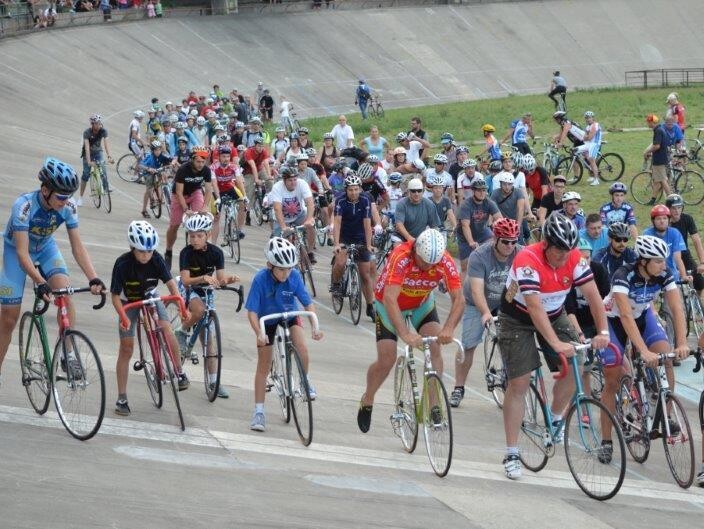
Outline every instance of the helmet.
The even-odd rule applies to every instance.
[[[206,113],[206,117],[209,119],[210,118],[216,117],[216,112],[215,112],[211,110]]]
[[[445,183],[444,178],[439,175],[435,174],[433,174],[426,179],[427,185],[432,186],[430,187],[439,186],[443,186],[444,188]]]
[[[236,146],[238,152],[244,152],[246,149],[246,147],[242,144],[240,144]]]
[[[102,116],[99,114],[95,113],[90,116],[90,123],[102,123]]]
[[[500,183],[505,183],[513,185],[515,183],[515,179],[512,173],[505,171],[500,171],[495,177],[496,180]]]
[[[235,126],[237,128],[244,128],[245,125],[244,122],[240,121],[236,121]]]
[[[315,157],[317,153],[315,149],[311,147],[311,148],[306,149],[306,154],[308,155],[309,159]]]
[[[498,172],[502,170],[502,164],[500,160],[493,160],[489,165],[489,170],[492,171]]]
[[[150,144],[150,148],[153,150],[155,149],[162,148],[162,144],[161,141],[157,140],[153,140]]]
[[[611,238],[630,238],[629,226],[625,223],[621,222],[614,222],[609,226],[608,231],[608,236]]]
[[[187,137],[186,136],[182,136],[177,139],[177,143],[181,143],[182,142],[188,144],[189,141]]]
[[[304,151],[303,151],[298,154],[295,156],[296,162],[304,161],[308,161],[309,159],[308,154]]]
[[[289,135],[289,139],[291,140],[295,139],[298,140],[299,138],[299,134],[297,132],[293,132]]]
[[[192,150],[191,154],[191,158],[200,157],[207,160],[209,158],[210,152],[207,147],[199,145],[200,146],[194,146]]]
[[[367,163],[372,164],[378,164],[379,162],[380,161],[378,156],[373,154],[370,154],[367,158]]]
[[[580,251],[583,250],[587,250],[591,252],[592,251],[592,247],[586,238],[580,238],[578,242],[577,247]]]
[[[415,160],[414,160],[412,164],[416,169],[420,171],[424,171],[426,168],[425,163],[419,158]]]
[[[666,259],[670,253],[669,247],[665,241],[657,237],[648,235],[641,235],[636,238],[635,247],[635,252],[639,258],[649,259],[652,258],[661,258]]]
[[[477,164],[475,160],[470,158],[468,158],[468,159],[461,163],[461,168],[475,168]]]
[[[395,156],[401,154],[406,154],[406,150],[402,147],[396,147],[393,151],[393,155]]]
[[[225,144],[230,142],[231,138],[228,134],[225,134],[218,137],[217,138],[217,143],[220,144]]]
[[[178,122],[175,127],[176,127],[177,130],[183,130],[187,128],[187,127],[186,123],[182,122]]]
[[[149,127],[152,131],[157,132],[161,130],[162,129],[161,124],[159,121],[152,121],[149,125]]]
[[[446,132],[441,135],[441,143],[450,143],[454,141],[454,137],[451,133],[447,132]]]
[[[584,114],[584,118],[593,118],[595,116],[594,112],[590,111],[586,111]]]
[[[678,194],[674,193],[667,196],[665,203],[666,207],[670,208],[675,207],[684,207],[684,203],[682,197]]]
[[[292,268],[296,266],[298,259],[296,249],[294,245],[286,239],[279,237],[273,237],[268,242],[265,252],[267,262],[273,266],[284,268]]]
[[[429,228],[424,231],[416,238],[414,247],[416,254],[420,259],[429,264],[436,264],[440,262],[445,254],[446,246],[446,242],[444,236],[436,229]]]
[[[496,238],[517,239],[520,231],[517,221],[511,218],[502,217],[492,224],[492,229],[493,233]]]
[[[345,187],[354,186],[361,186],[362,182],[362,181],[358,175],[353,172],[347,175],[344,181],[344,185]]]
[[[668,207],[660,204],[661,205],[656,205],[651,209],[650,214],[651,220],[658,216],[662,216],[664,215],[670,217],[670,211]]]
[[[127,236],[130,248],[133,248],[144,251],[152,251],[159,245],[159,238],[158,234],[154,228],[149,222],[142,220],[137,220],[131,222],[128,228]]]
[[[198,116],[198,111],[196,109],[192,109],[189,113],[189,116],[191,116],[195,118]]]
[[[208,213],[204,214],[200,213],[189,216],[184,223],[184,226],[187,232],[207,232],[211,230],[213,223],[213,217]]]
[[[469,147],[462,145],[457,147],[456,152],[457,154],[462,153],[469,153]]]
[[[333,133],[327,132],[323,134],[323,140],[330,139],[334,139]]]
[[[513,151],[510,155],[510,157],[513,163],[516,168],[520,168],[523,167],[523,155],[521,152],[517,151]]]
[[[486,182],[483,177],[479,176],[476,176],[471,180],[470,184],[470,188],[474,190],[475,189],[488,189],[488,186]]]
[[[346,168],[347,164],[345,160],[344,159],[340,159],[336,161],[335,161],[331,169],[335,172],[339,172]]]
[[[214,128],[213,130],[217,132],[218,131],[224,131],[225,129],[225,128],[222,124],[218,123]]]
[[[407,140],[408,136],[407,133],[403,132],[401,132],[397,134],[396,137],[397,142],[402,142],[406,140]]]
[[[206,119],[202,116],[198,116],[196,120],[196,123],[199,125],[203,125],[206,123]]]
[[[306,127],[300,127],[298,131],[300,135],[301,134],[307,134],[309,133],[309,129]]]
[[[564,203],[572,200],[576,200],[580,202],[581,202],[581,196],[579,193],[572,191],[567,191],[569,192],[565,192],[562,198],[562,203]]]
[[[554,113],[552,117],[556,120],[562,121],[562,120],[566,119],[566,112],[562,111],[558,111]]]
[[[357,170],[357,174],[362,181],[369,180],[373,175],[374,169],[369,163],[364,163],[359,166]]]
[[[547,219],[543,226],[542,233],[542,237],[548,244],[563,250],[569,250],[574,249],[577,245],[579,237],[578,231],[574,223],[561,213],[553,212]]]
[[[286,128],[281,126],[277,127],[276,126],[275,132],[277,133],[281,132],[285,133],[286,132]]]
[[[177,115],[175,114],[171,114],[168,118],[168,122],[172,124],[175,124],[179,122],[179,119]]]
[[[621,182],[614,182],[609,188],[609,192],[612,196],[615,193],[619,192],[626,193],[627,189],[626,185]]]
[[[291,176],[295,176],[298,174],[288,165],[282,165],[279,171],[279,176],[283,179],[285,179]]]
[[[163,115],[159,118],[159,122],[163,125],[168,124],[170,124],[170,120],[168,116],[164,115]]]
[[[388,175],[388,182],[391,183],[399,183],[401,182],[403,178],[400,172],[393,172]]]
[[[492,133],[496,131],[495,127],[492,125],[488,123],[485,123],[481,128],[482,132],[485,133]]]
[[[144,118],[145,115],[143,111],[139,110],[135,110],[133,114],[136,119],[140,119]]]
[[[537,164],[536,160],[532,154],[527,154],[523,156],[523,167],[526,171],[531,172],[536,168]]]
[[[218,154],[231,154],[232,152],[232,150],[230,146],[225,144],[224,145],[220,145],[218,148]]]
[[[79,179],[73,167],[55,158],[47,157],[38,175],[40,181],[51,190],[63,194],[72,194],[79,188]]]
[[[447,156],[441,153],[435,155],[433,159],[434,163],[438,163],[447,164],[448,160]]]

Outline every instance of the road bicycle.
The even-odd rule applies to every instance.
[[[704,169],[704,156],[703,145],[701,137],[703,129],[699,128],[696,139],[688,139],[687,142],[688,146],[687,153],[689,160],[694,162],[702,169]]]
[[[526,468],[534,472],[542,470],[550,457],[554,456],[557,444],[563,443],[569,470],[580,489],[593,499],[608,500],[618,492],[623,482],[626,466],[624,437],[614,417],[601,402],[584,393],[577,354],[568,359],[560,353],[561,371],[552,377],[559,379],[567,377],[570,364],[576,384],[576,388],[564,420],[554,421],[548,399],[541,367],[535,370],[525,397],[524,417],[522,422],[518,440],[520,460]],[[601,417],[607,417],[613,436],[613,452],[609,453],[602,444]],[[574,343],[575,350],[585,352],[591,347],[590,343],[580,344]]]
[[[693,333],[698,340],[704,332],[704,313],[698,293],[688,281],[684,280],[680,280],[676,282],[681,291],[684,304],[687,328],[687,336]],[[688,269],[687,274],[692,276],[692,271]]]
[[[586,159],[582,154],[578,152],[578,148],[565,149],[570,153],[558,160],[555,174],[565,175],[568,185],[575,185],[581,180],[584,170],[591,174],[591,169]],[[617,181],[622,177],[625,169],[625,163],[621,155],[614,153],[602,153],[600,152],[596,159],[599,179],[608,182]],[[600,144],[605,145],[605,141]]]
[[[107,177],[105,162],[96,162],[90,169],[89,186],[90,184],[90,193],[94,206],[98,209],[100,209],[101,205],[105,208],[106,212],[110,214],[112,208],[111,193]]]
[[[46,413],[52,393],[59,418],[66,429],[75,439],[84,440],[92,438],[100,428],[105,413],[105,380],[101,362],[95,347],[86,335],[70,326],[68,311],[67,297],[80,293],[90,292],[90,288],[76,288],[69,287],[51,291],[59,312],[59,331],[52,357],[44,316],[50,305],[43,298],[35,298],[33,310],[24,312],[20,321],[19,356],[22,375],[21,380],[33,408],[40,415]],[[106,296],[103,292],[100,302],[92,308],[97,311],[105,305]]]
[[[131,152],[126,154],[125,154],[118,159],[116,166],[116,171],[119,177],[123,180],[130,183],[141,183],[143,178],[143,177],[138,170],[138,164],[140,160]]]
[[[394,411],[391,415],[390,419],[394,433],[399,437],[405,450],[410,453],[414,452],[417,445],[419,423],[423,428],[427,454],[433,471],[440,477],[446,476],[451,466],[453,451],[453,431],[451,411],[447,393],[440,374],[433,367],[431,361],[430,344],[437,341],[437,337],[423,337],[423,351],[424,357],[421,395],[418,384],[413,348],[407,344],[404,349],[404,354],[397,359],[394,372]],[[457,346],[457,361],[462,362],[464,358],[463,348],[459,339],[452,340]],[[410,317],[406,316],[406,324],[412,329]]]
[[[633,374],[624,375],[619,382],[616,412],[629,451],[634,460],[639,463],[644,463],[648,457],[653,439],[662,438],[663,445],[668,466],[677,484],[683,488],[687,488],[694,482],[695,462],[693,438],[686,412],[679,398],[670,391],[664,367],[665,358],[675,358],[674,352],[659,355],[658,372],[646,366],[641,358],[633,358]]]
[[[152,173],[143,170],[140,174],[149,187],[149,207],[155,218],[160,218],[162,214],[162,205],[166,203],[167,213],[170,217],[171,185],[170,180],[173,170],[172,166],[168,165],[157,169]]]
[[[558,174],[557,171],[557,165],[561,158],[559,149],[553,143],[543,143],[544,151],[536,152],[535,158],[546,171],[549,176]]]
[[[695,358],[695,366],[693,369],[693,373],[699,373],[704,365],[704,349],[698,348],[693,354]],[[700,428],[704,433],[704,391],[702,391],[700,395],[698,406],[698,415]]]
[[[289,226],[285,232],[285,236],[292,242],[296,248],[298,256],[298,266],[304,283],[307,283],[313,297],[316,297],[316,290],[312,272],[312,265],[308,253],[309,251],[307,241],[305,226]]]
[[[322,215],[322,210],[319,204],[319,197],[315,196],[314,224],[317,244],[321,247],[325,246],[329,239],[328,235],[329,231],[328,226],[324,226],[324,221]],[[332,203],[332,196],[327,196],[329,203]]]
[[[390,225],[379,235],[375,237],[375,262],[377,271],[381,269],[393,248],[393,241],[391,240],[391,236],[394,230]]]
[[[347,254],[345,266],[338,291],[331,290],[333,308],[336,314],[340,314],[343,307],[345,298],[349,299],[350,316],[354,325],[358,325],[361,315],[362,299],[361,278],[355,258],[364,248],[362,245],[351,244],[340,246],[347,250]]]
[[[223,238],[229,249],[230,257],[234,259],[235,263],[239,263],[241,258],[240,233],[237,222],[240,204],[244,202],[244,199],[234,200],[229,196],[222,197],[221,215],[224,219],[223,226]]]
[[[313,430],[312,402],[307,374],[303,366],[301,357],[290,336],[289,321],[297,317],[308,317],[315,332],[319,332],[319,323],[315,313],[306,311],[292,311],[263,316],[259,321],[262,337],[265,337],[265,325],[267,321],[279,320],[272,348],[272,362],[266,391],[274,390],[279,400],[283,420],[288,423],[293,415],[294,422],[300,439],[304,446],[308,446],[312,442]]]
[[[384,109],[382,104],[380,95],[374,92],[369,100],[367,109],[369,116],[373,118],[380,119],[384,117]]]
[[[163,404],[163,385],[167,383],[171,386],[181,430],[185,430],[185,424],[179,398],[178,380],[175,366],[177,365],[177,352],[173,351],[159,323],[156,304],[160,302],[167,303],[174,302],[178,304],[180,314],[184,318],[188,315],[183,299],[179,294],[168,296],[151,296],[144,299],[122,305],[118,310],[122,328],[128,328],[130,324],[125,312],[131,309],[139,309],[140,313],[137,328],[137,334],[139,350],[139,359],[132,364],[134,371],[144,371],[145,376],[150,395],[156,407],[161,408]],[[145,352],[145,341],[149,348],[149,354]]]
[[[680,164],[673,164],[672,159],[668,162],[666,170],[669,185],[672,192],[682,195],[685,205],[699,205],[704,199],[704,177],[696,171],[687,169],[684,162],[688,154],[676,154],[672,157],[678,160]],[[652,171],[649,160],[643,164],[642,171],[633,176],[630,187],[634,200],[642,205],[650,205],[661,202],[664,194],[662,184],[656,196],[653,195]]]
[[[503,406],[504,396],[507,385],[507,377],[506,372],[501,355],[498,343],[498,317],[494,316],[485,326],[487,333],[484,343],[484,377],[487,384],[487,390],[491,393],[494,400],[498,407],[502,410]]]
[[[264,198],[266,194],[266,186],[263,184],[255,184],[255,195],[252,207],[257,225],[261,226],[264,222],[269,222],[271,218],[271,206],[264,206]]]

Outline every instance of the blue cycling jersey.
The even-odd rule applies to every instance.
[[[677,229],[669,227],[667,229],[664,233],[657,232],[652,226],[644,230],[643,235],[649,235],[657,237],[665,241],[669,247],[670,253],[666,261],[669,270],[677,281],[680,279],[680,275],[679,270],[674,261],[674,256],[675,252],[687,251],[687,247],[681,234]]]
[[[632,248],[627,248],[618,256],[614,255],[608,246],[595,252],[592,257],[592,260],[601,263],[606,270],[610,280],[611,280],[616,271],[625,264],[634,264],[637,260],[637,256]]]
[[[58,229],[61,224],[66,223],[67,229],[78,228],[78,217],[76,204],[70,199],[61,210],[45,209],[42,205],[40,199],[40,190],[20,195],[13,205],[4,235],[5,244],[15,248],[14,233],[24,231],[29,233],[29,252],[39,252],[47,243],[53,239],[52,235]]]
[[[529,129],[528,125],[521,120],[522,119],[518,119],[511,122],[511,128],[514,129],[512,137],[512,142],[514,145],[520,143],[526,143]]]
[[[344,192],[344,175],[337,172],[333,172],[328,178],[328,182],[335,195]]]
[[[341,216],[340,242],[344,243],[364,243],[366,239],[364,227],[364,219],[371,219],[371,202],[368,196],[364,194],[361,194],[356,202],[352,202],[345,196],[340,196],[335,203],[335,217]]]
[[[613,201],[603,205],[600,209],[600,216],[603,224],[607,227],[616,222],[622,222],[631,225],[636,225],[636,219],[633,207],[627,203],[623,203],[618,207],[613,204]]]
[[[637,319],[648,309],[651,303],[661,291],[669,291],[677,288],[674,277],[667,269],[658,276],[652,277],[647,281],[638,272],[636,264],[627,264],[618,269],[613,275],[611,291],[604,301],[608,317],[620,317],[620,312],[617,305],[613,299],[613,295],[617,293],[627,295],[628,297],[633,317]]]
[[[154,169],[158,169],[165,165],[171,163],[172,159],[164,154],[163,153],[156,157],[150,151],[144,158],[140,163],[140,165]]]
[[[277,281],[269,267],[259,271],[254,277],[246,300],[245,307],[248,311],[256,313],[258,318],[275,313],[300,310],[299,301],[304,307],[311,304],[312,300],[304,284],[299,270],[294,268],[287,279],[283,282]]]

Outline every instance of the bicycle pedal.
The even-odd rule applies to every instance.
[[[28,375],[23,375],[22,378],[22,385],[25,387],[27,387],[31,385],[31,377]]]
[[[191,361],[192,365],[198,365],[199,363],[199,358],[196,356],[192,357],[191,356]]]
[[[135,371],[139,371],[143,369],[143,363],[139,361],[135,361],[133,365],[133,370]]]

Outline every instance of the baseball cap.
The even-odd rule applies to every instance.
[[[409,181],[407,189],[410,190],[422,190],[424,189],[423,184],[421,179],[415,178]]]

